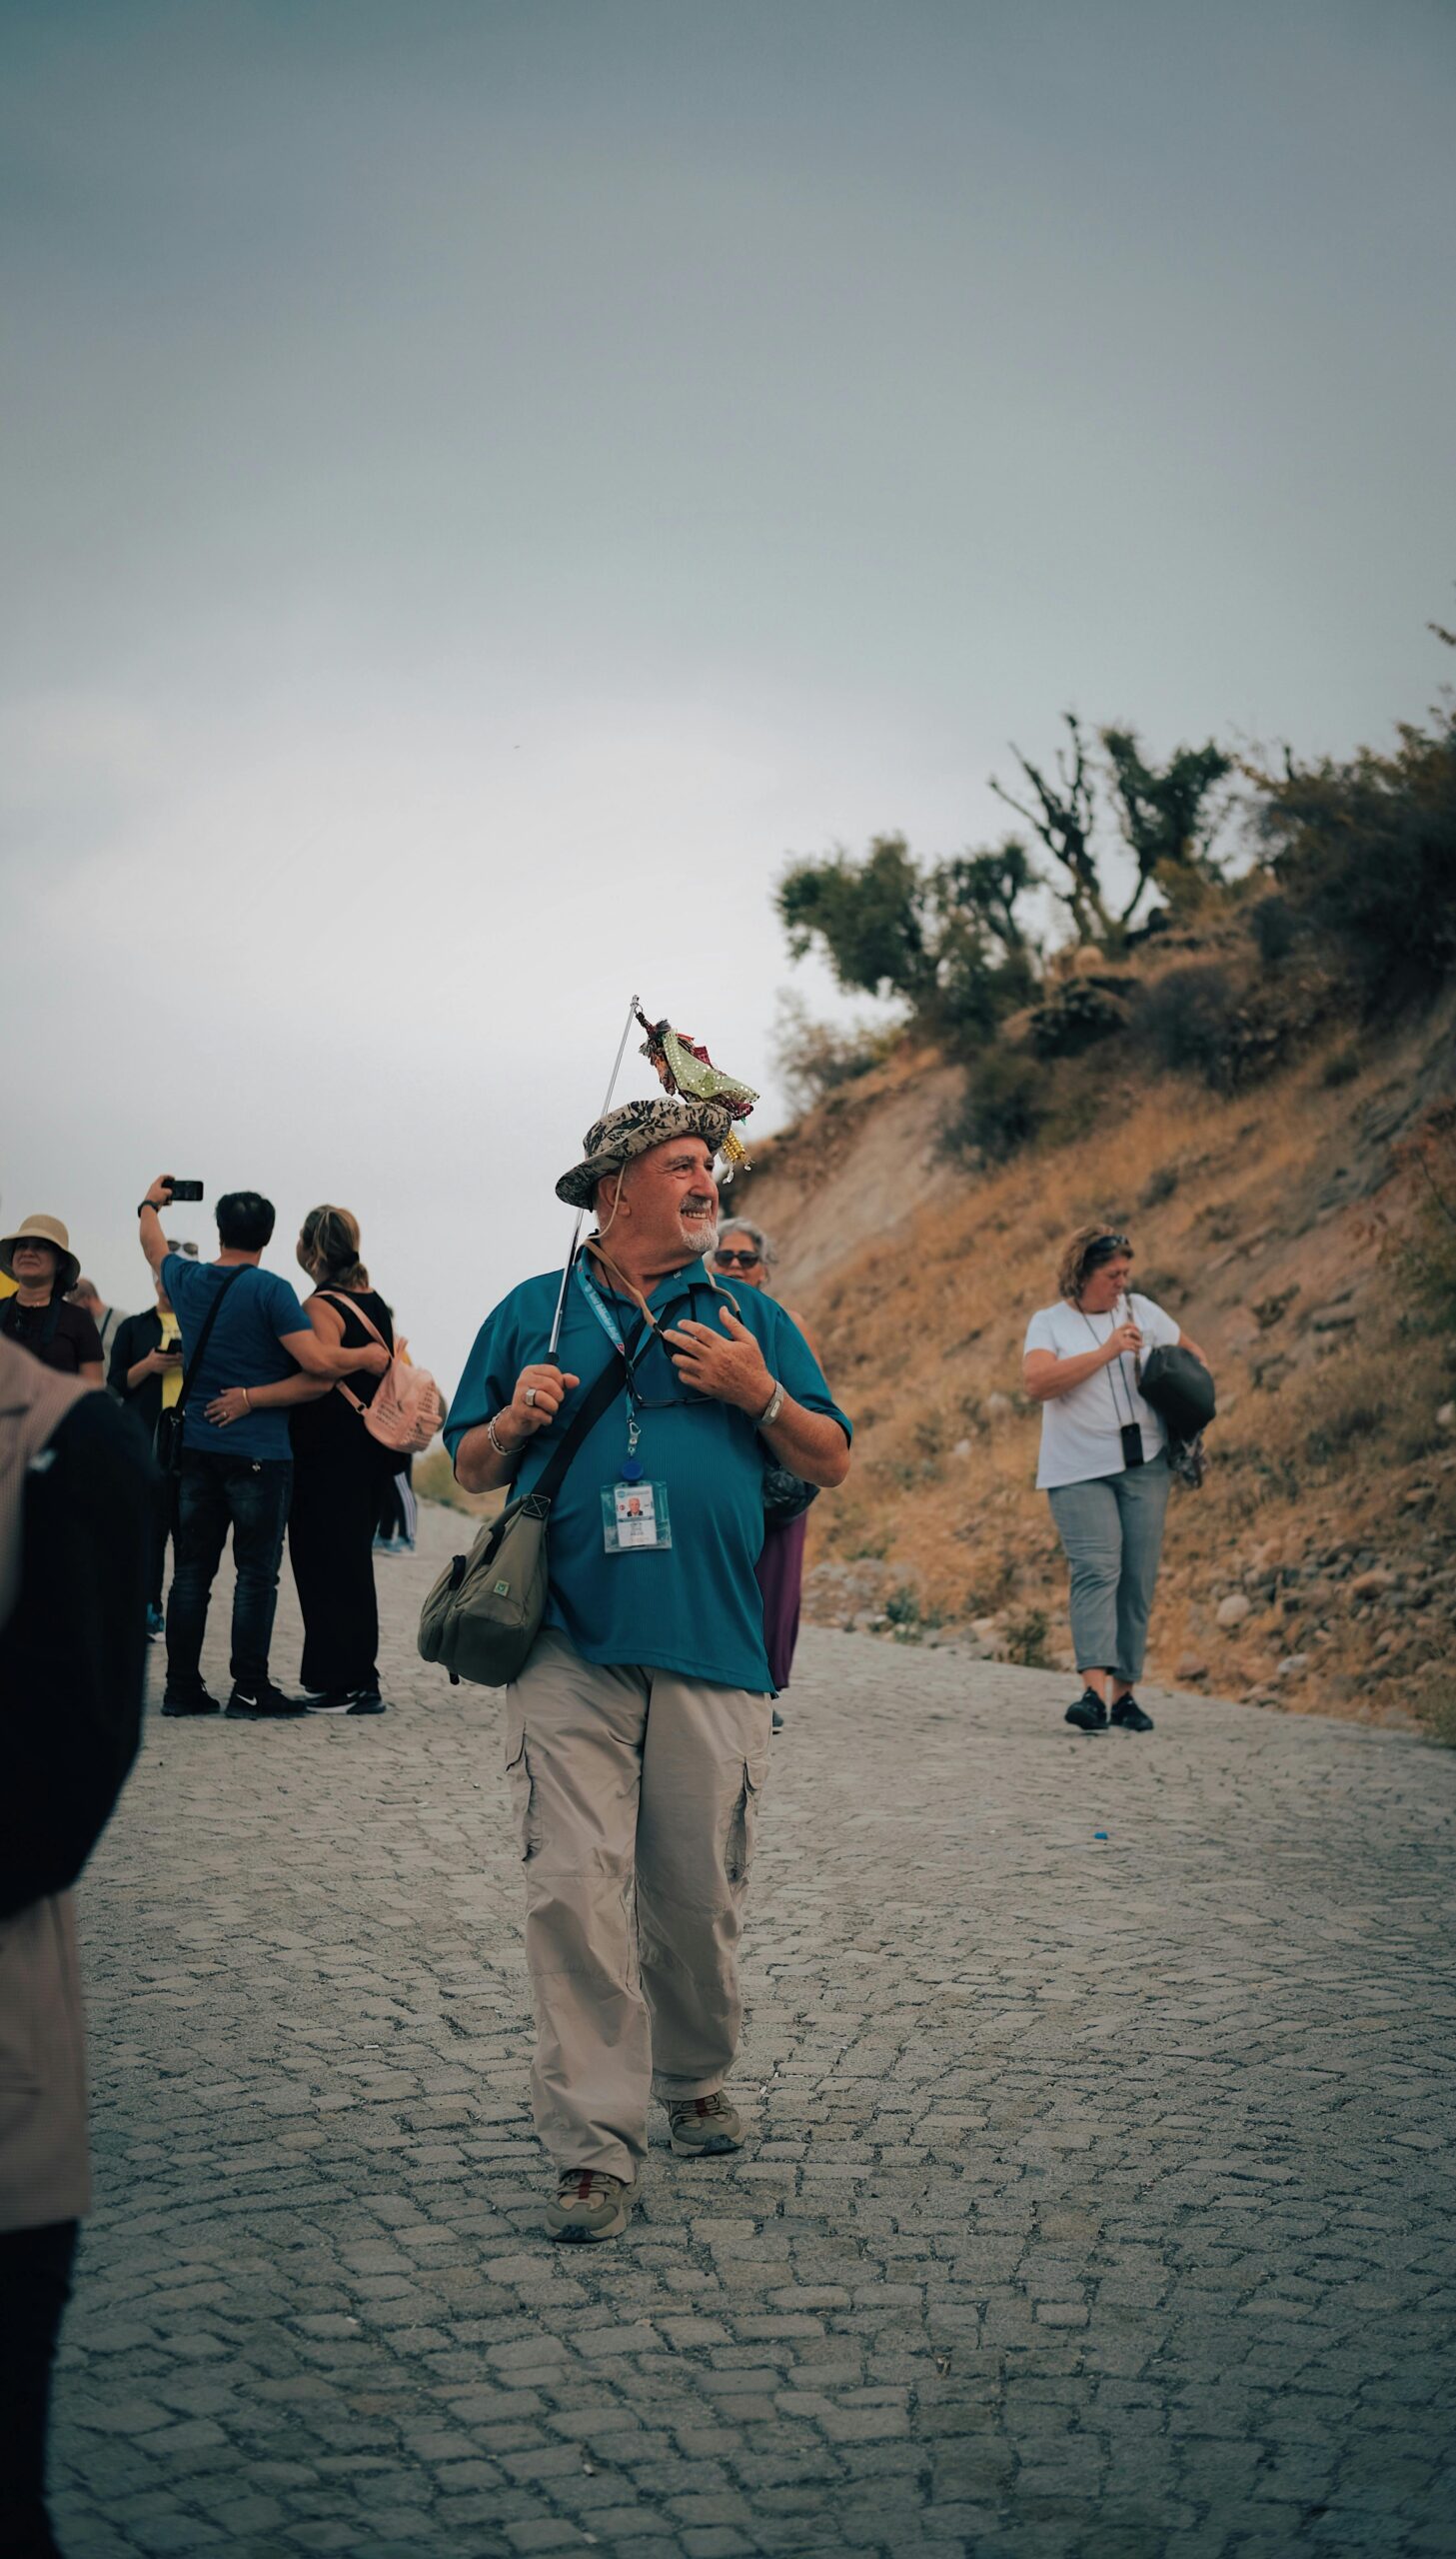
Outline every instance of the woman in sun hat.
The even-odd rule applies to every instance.
[[[79,1262],[70,1249],[68,1231],[60,1219],[36,1213],[0,1241],[0,1269],[16,1281],[15,1293],[0,1300],[0,1331],[55,1371],[80,1377],[84,1383],[100,1387],[104,1381],[103,1348],[94,1320],[84,1307],[67,1303],[67,1291],[74,1287],[80,1275]]]

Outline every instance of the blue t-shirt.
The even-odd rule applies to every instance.
[[[628,1445],[627,1393],[610,1403],[573,1459],[551,1513],[547,1623],[562,1630],[583,1657],[597,1663],[649,1664],[700,1680],[762,1692],[772,1688],[764,1647],[762,1601],[753,1571],[763,1539],[762,1478],[768,1455],[748,1415],[718,1400],[688,1395],[663,1344],[655,1340],[638,1369],[643,1480],[667,1485],[672,1545],[609,1553],[604,1544],[603,1490],[619,1481]],[[488,1420],[511,1400],[521,1368],[545,1357],[561,1275],[552,1274],[523,1282],[496,1307],[478,1333],[444,1430],[453,1457],[464,1432]],[[830,1396],[818,1363],[792,1320],[772,1298],[748,1286],[732,1292],[742,1320],[758,1339],[768,1368],[795,1402],[851,1426]],[[555,1423],[528,1443],[513,1490],[529,1492],[576,1410],[615,1352],[575,1275],[568,1292],[559,1364],[584,1382],[567,1397]],[[656,1285],[647,1299],[660,1323],[717,1322],[722,1296],[699,1261]],[[630,1346],[641,1319],[634,1303],[615,1296],[593,1276]]]
[[[248,1413],[221,1428],[205,1420],[206,1404],[224,1388],[278,1382],[298,1372],[294,1359],[281,1347],[281,1337],[310,1329],[294,1288],[277,1276],[254,1266],[242,1266],[235,1280],[228,1275],[239,1266],[221,1266],[174,1254],[164,1258],[162,1281],[179,1320],[185,1364],[192,1357],[204,1320],[219,1288],[227,1283],[228,1294],[214,1324],[201,1367],[189,1387],[183,1427],[183,1447],[247,1460],[292,1458],[287,1407]]]

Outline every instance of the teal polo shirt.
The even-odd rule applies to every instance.
[[[761,1487],[767,1452],[749,1416],[722,1402],[687,1394],[662,1343],[655,1341],[638,1371],[644,1480],[667,1484],[673,1543],[665,1548],[606,1551],[601,1493],[619,1479],[628,1448],[628,1397],[614,1399],[577,1451],[551,1510],[547,1623],[561,1630],[585,1659],[602,1664],[639,1664],[756,1692],[771,1690],[755,1566],[764,1536]],[[476,1339],[444,1428],[452,1459],[463,1435],[510,1402],[522,1367],[544,1359],[561,1280],[556,1272],[522,1282],[489,1314]],[[759,1341],[768,1368],[795,1401],[850,1428],[804,1338],[783,1308],[760,1290],[743,1287],[731,1292],[742,1320]],[[529,1492],[579,1405],[616,1352],[574,1274],[567,1294],[559,1364],[581,1378],[550,1429],[537,1434],[524,1454],[513,1490]],[[723,1297],[699,1260],[656,1285],[647,1300],[661,1323],[716,1322]],[[641,1322],[636,1304],[613,1294],[594,1269],[593,1280],[631,1345]]]

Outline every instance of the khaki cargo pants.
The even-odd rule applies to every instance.
[[[771,1697],[641,1666],[589,1664],[559,1631],[547,1629],[506,1697],[506,1745],[527,1894],[526,1947],[538,2031],[531,2081],[536,2129],[559,2169],[594,2168],[634,2181],[646,2156],[649,2091],[665,2101],[708,2094],[723,2084],[735,2054],[742,2019],[736,1957],[758,1797],[767,1771]]]

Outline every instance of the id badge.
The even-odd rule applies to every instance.
[[[662,1482],[620,1480],[603,1488],[602,1499],[605,1550],[610,1553],[671,1547],[672,1539],[667,1486]]]

